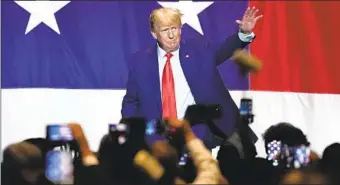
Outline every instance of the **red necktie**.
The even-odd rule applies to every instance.
[[[174,80],[170,59],[173,55],[171,53],[167,53],[165,56],[167,57],[166,63],[164,69],[163,68],[162,85],[162,99],[163,119],[170,118],[177,118],[176,104],[175,91]]]

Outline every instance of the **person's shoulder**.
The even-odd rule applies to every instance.
[[[210,47],[211,43],[211,41],[208,37],[204,36],[193,36],[195,37],[191,37],[187,39],[182,42],[183,44],[190,47],[201,48],[205,48]]]
[[[156,52],[156,47],[154,46],[149,46],[151,47],[143,48],[133,52],[130,56],[133,57],[145,57],[153,53],[154,52]]]
[[[154,52],[157,52],[156,47],[152,46],[154,47],[143,48],[139,50],[132,52],[127,58],[128,65],[131,67],[138,65],[143,65],[143,63],[148,61],[149,56]]]

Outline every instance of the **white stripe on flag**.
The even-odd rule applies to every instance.
[[[97,150],[101,138],[107,131],[107,123],[117,123],[120,118],[121,101],[125,91],[123,90],[77,90],[55,89],[2,89],[1,98],[2,113],[1,120],[2,127],[1,132],[1,143],[2,149],[11,143],[32,137],[45,137],[45,125],[51,123],[65,123],[73,121],[80,122],[83,127],[93,150]],[[264,156],[263,142],[260,135],[270,126],[276,123],[284,121],[292,123],[303,130],[307,135],[312,144],[312,148],[320,155],[324,148],[328,145],[334,142],[340,142],[340,124],[337,116],[340,115],[340,95],[320,94],[290,93],[288,92],[270,92],[252,91],[247,93],[247,97],[253,97],[255,120],[252,127],[260,139],[257,145],[259,156]],[[240,91],[232,91],[231,94],[238,106],[239,102],[244,92]]]

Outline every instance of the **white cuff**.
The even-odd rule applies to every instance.
[[[238,35],[241,41],[246,42],[252,42],[255,37],[255,36],[254,32],[253,32],[249,34],[242,33],[240,30],[238,33]]]

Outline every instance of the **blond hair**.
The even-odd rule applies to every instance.
[[[162,8],[154,9],[150,15],[150,21],[149,19],[151,31],[154,31],[155,29],[155,24],[162,22],[166,24],[176,24],[181,25],[181,16],[183,15],[178,9],[172,8],[168,8],[164,7]]]

